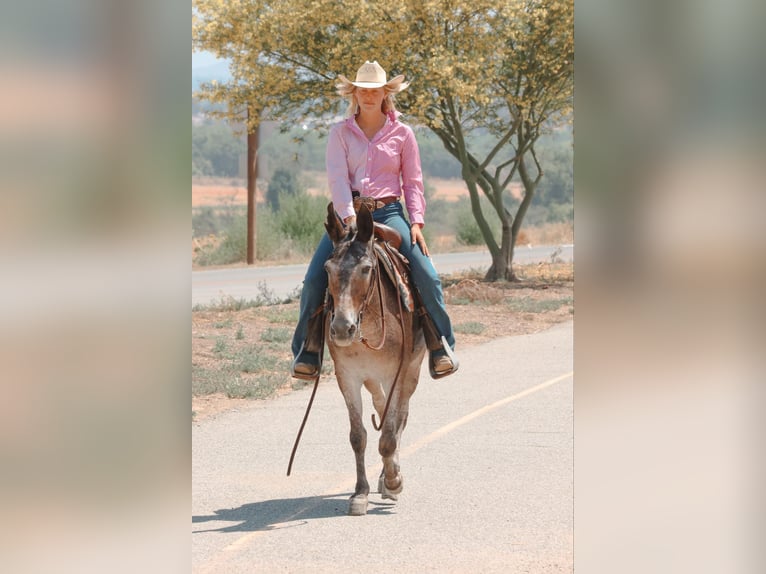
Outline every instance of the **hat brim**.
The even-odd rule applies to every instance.
[[[382,87],[386,85],[385,83],[373,82],[351,82],[351,84],[357,87],[364,88],[378,88]]]
[[[396,76],[387,82],[386,83],[374,82],[355,82],[351,81],[343,75],[339,74],[337,79],[346,84],[362,88],[372,89],[386,87],[396,92],[399,92],[405,89],[410,84],[405,82],[404,81],[404,75],[400,75]]]

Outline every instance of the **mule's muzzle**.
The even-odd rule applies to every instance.
[[[358,331],[358,326],[356,322],[350,321],[347,317],[335,315],[330,324],[330,336],[334,343],[339,346],[347,346],[351,344],[356,340]]]

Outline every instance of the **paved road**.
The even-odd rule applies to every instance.
[[[353,518],[345,514],[355,478],[345,405],[333,380],[322,380],[290,477],[285,476],[291,446],[309,396],[307,388],[270,401],[256,402],[193,426],[192,564],[194,573],[284,572],[297,573],[351,573],[381,571],[402,573],[523,572],[546,573],[573,572],[573,324],[569,322],[534,335],[503,338],[462,351],[460,372],[439,381],[432,381],[423,369],[420,385],[411,402],[411,410],[400,457],[405,485],[398,502],[385,501],[372,492],[367,516]],[[376,450],[378,433],[369,427],[370,400],[366,397],[368,436],[367,465],[373,491],[380,468]]]
[[[264,293],[264,286],[277,297],[285,297],[302,285],[307,264],[271,267],[244,267],[192,272],[192,305],[208,304],[230,295],[236,299],[255,299]],[[453,253],[433,255],[433,261],[439,273],[448,273],[475,268],[487,270],[492,262],[488,251]],[[550,260],[552,253],[560,248],[559,257],[565,261],[573,261],[573,245],[558,246],[518,247],[514,255],[514,260],[518,263],[526,263]]]

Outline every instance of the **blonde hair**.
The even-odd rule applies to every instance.
[[[350,82],[342,80],[336,85],[337,93],[348,100],[348,107],[346,113],[346,117],[352,117],[357,113],[358,105],[356,101],[355,94],[357,87]],[[381,106],[381,111],[385,114],[396,111],[395,98],[395,94],[409,86],[409,82],[400,82],[382,86],[385,92],[385,96]]]

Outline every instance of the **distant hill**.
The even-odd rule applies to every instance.
[[[192,90],[196,90],[201,83],[215,80],[221,82],[225,82],[231,79],[231,75],[228,68],[229,64],[227,60],[220,60],[208,53],[192,53]]]

